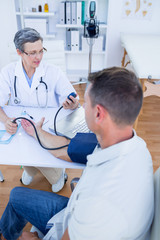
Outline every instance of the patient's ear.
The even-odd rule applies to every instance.
[[[101,105],[97,104],[99,105],[96,105],[96,121],[97,123],[101,123],[105,118],[107,113],[108,113],[105,108]]]

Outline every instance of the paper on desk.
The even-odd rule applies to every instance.
[[[9,133],[5,131],[5,132],[0,131],[0,137],[1,141],[3,141],[7,140],[11,137],[11,133],[10,135]],[[1,133],[2,133],[2,134],[1,135]]]
[[[45,117],[45,122],[44,120],[45,127],[44,125],[45,130],[48,130],[48,126],[52,123],[55,111],[53,111],[53,108],[37,108],[16,106],[18,107],[10,106],[5,106],[4,109],[5,113],[10,117],[14,117],[15,118],[20,117],[24,117],[36,123],[40,121],[42,117]],[[0,129],[5,129],[4,124],[2,123],[0,123]]]
[[[14,136],[15,136],[15,134],[17,134],[18,131],[21,126],[19,123],[16,133],[14,134],[10,135],[12,134],[10,134],[5,130],[0,130],[0,144],[9,144]]]

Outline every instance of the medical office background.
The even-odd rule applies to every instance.
[[[104,67],[121,66],[121,61],[123,53],[123,48],[121,47],[120,36],[120,32],[136,33],[160,34],[160,1],[158,0],[121,0],[97,0],[97,8],[99,3],[102,6],[107,4],[107,8],[104,8],[106,12],[103,12],[103,8],[101,6],[101,12],[98,12],[99,15],[106,16],[107,21],[107,25],[105,33],[106,37],[105,55],[104,62]],[[1,1],[0,8],[1,9],[0,14],[0,69],[4,66],[10,62],[9,44],[13,42],[14,34],[18,30],[17,25],[16,13],[15,8],[15,0],[4,0],[6,1]],[[150,11],[148,16],[137,16],[132,13],[132,17],[125,15],[125,8],[129,2],[132,6],[132,11],[134,11],[134,6],[139,2],[141,7],[144,3],[150,5]],[[53,0],[49,0],[48,3],[50,9],[50,5],[54,10],[54,3],[57,11],[57,1]],[[81,65],[82,59],[79,53],[79,65]],[[44,5],[46,1],[40,0],[40,4]],[[38,0],[34,0],[31,2],[38,4]],[[88,58],[87,53],[84,57]],[[59,12],[56,12],[58,17]],[[97,20],[99,17],[97,14]],[[74,68],[74,62],[73,64],[73,70]],[[56,33],[56,28],[54,32]],[[55,38],[56,40],[56,34]]]

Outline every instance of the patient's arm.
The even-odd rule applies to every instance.
[[[50,148],[54,148],[59,147],[64,145],[68,145],[70,142],[71,141],[65,138],[66,137],[56,136],[51,134],[43,130],[42,127],[44,122],[44,118],[42,118],[41,121],[36,124],[35,125],[38,135],[43,146]],[[67,152],[68,146],[67,147],[57,150],[49,150],[50,153],[56,157],[67,161],[71,161],[70,157],[69,157]],[[36,140],[37,138],[34,129],[30,122],[29,122],[26,120],[21,120],[21,124],[26,133],[35,138]]]

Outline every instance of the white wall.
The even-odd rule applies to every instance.
[[[153,11],[152,18],[149,20],[135,19],[129,19],[123,18],[122,12],[124,0],[109,0],[108,23],[109,24],[108,29],[108,43],[107,50],[108,48],[107,61],[107,67],[116,66],[121,66],[121,61],[123,53],[123,50],[121,46],[120,39],[120,32],[137,33],[156,33],[160,34],[160,0],[153,0],[151,1],[153,5]]]
[[[107,33],[108,35],[107,52],[108,50],[107,57],[107,66],[116,66],[114,65],[121,66],[121,61],[123,50],[120,43],[120,32],[146,33],[160,33],[160,0],[152,0],[153,6],[153,15],[150,21],[146,20],[122,19],[122,9],[124,0],[109,0],[109,11],[108,22],[109,24]],[[0,68],[10,62],[8,48],[8,43],[12,42],[15,34],[17,30],[17,26],[15,12],[14,0],[6,0],[1,2],[0,9],[1,7],[0,22],[1,35],[0,40]],[[100,1],[102,0],[97,0]]]
[[[0,7],[1,11],[0,16],[0,32],[1,30],[0,37],[0,69],[5,65],[10,62],[9,58],[8,45],[9,43],[13,42],[13,40],[16,30],[17,32],[17,28],[15,12],[14,0],[5,0],[0,2]]]

